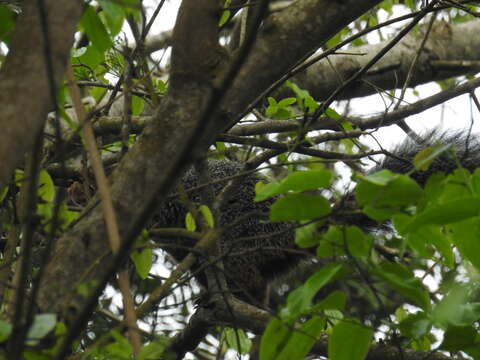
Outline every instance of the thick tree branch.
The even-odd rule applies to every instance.
[[[55,99],[51,98],[49,68],[46,56],[50,57],[54,79],[57,85],[63,76],[68,59],[76,25],[79,20],[83,6],[83,1],[55,0],[43,0],[46,13],[45,29],[42,24],[42,17],[38,7],[40,2],[36,0],[23,1],[21,14],[17,23],[8,55],[0,73],[0,126],[3,136],[0,145],[0,184],[5,184],[8,180],[14,169],[33,145],[35,136],[43,127],[48,111],[52,109]],[[50,48],[50,54],[46,45],[45,38],[47,38]]]
[[[211,82],[206,68],[202,68],[204,72],[200,74],[192,69],[192,58],[200,56],[200,51],[193,44],[203,44],[203,51],[214,51],[215,43],[211,40],[205,41],[204,36],[211,36],[212,30],[206,35],[206,26],[217,28],[217,20],[213,19],[197,22],[199,7],[203,9],[205,16],[215,16],[218,0],[204,0],[194,2],[186,1],[182,4],[174,35],[172,70],[173,74],[169,93],[163,100],[157,114],[144,131],[138,142],[125,156],[112,178],[111,192],[119,225],[119,231],[123,236],[123,245],[115,262],[111,256],[103,256],[109,252],[101,209],[94,199],[88,208],[88,214],[60,239],[54,256],[46,271],[38,299],[41,308],[59,312],[73,323],[66,342],[70,342],[78,333],[96,303],[96,297],[122,260],[126,255],[135,235],[139,232],[158,203],[157,193],[165,194],[176,177],[171,170],[175,168],[184,168],[187,164],[178,164],[180,154],[186,139],[193,135],[193,131],[211,90]],[[79,280],[103,279],[92,288],[92,296],[85,298],[74,292]],[[67,351],[68,346],[64,345],[61,351]],[[216,71],[214,67],[210,71]]]
[[[221,115],[216,122],[214,133],[225,130],[233,125],[238,119],[238,115],[264,90],[303,59],[307,54],[323,45],[327,40],[360,15],[380,2],[376,0],[367,0],[355,1],[301,0],[294,3],[282,11],[273,14],[265,20],[264,30],[258,37],[255,45],[247,61],[242,68],[238,77],[224,100]]]
[[[475,66],[458,66],[458,61],[477,61],[480,57],[480,39],[476,35],[480,30],[480,23],[477,21],[455,24],[440,21],[435,24],[415,67],[409,86],[414,86],[433,81],[443,80],[451,77],[476,73],[479,69]],[[292,80],[302,88],[308,90],[315,99],[326,99],[341,83],[341,79],[345,79],[369,62],[385,45],[387,41],[378,44],[355,47],[350,50],[351,54],[332,55],[311,66],[303,72],[293,77]],[[412,60],[424,35],[421,31],[416,33],[410,33],[378,62],[376,66],[363,77],[364,82],[359,82],[342,93],[339,98],[346,99],[364,96],[376,93],[379,89],[388,90],[402,87],[407,75]],[[446,62],[456,62],[457,66],[445,66]]]

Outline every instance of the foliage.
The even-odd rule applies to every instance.
[[[447,150],[441,146],[426,147],[414,157],[412,171],[401,174],[383,170],[365,175],[358,170],[369,153],[360,129],[339,102],[326,105],[290,78],[275,92],[269,92],[243,120],[265,121],[274,126],[291,120],[295,123],[286,130],[267,132],[246,137],[222,135],[209,150],[208,157],[235,160],[254,160],[276,151],[261,173],[271,179],[255,184],[255,202],[272,199],[268,222],[289,222],[295,229],[296,250],[308,253],[317,269],[292,280],[279,279],[268,303],[271,317],[257,340],[251,332],[220,319],[193,354],[198,358],[230,358],[232,351],[241,356],[258,351],[259,359],[302,359],[315,352],[332,360],[366,360],[373,344],[395,345],[395,349],[459,353],[480,360],[480,169],[471,172],[461,166],[450,174],[434,173],[423,187],[410,176],[415,170],[427,171]],[[72,324],[65,324],[63,314],[38,312],[35,305],[37,287],[57,240],[89,213],[89,204],[97,187],[87,155],[76,114],[71,110],[72,97],[64,86],[58,90],[57,131],[65,136],[59,149],[47,124],[41,159],[33,173],[28,159],[15,173],[11,183],[0,189],[0,238],[2,246],[0,269],[0,296],[2,301],[0,327],[0,359],[9,358],[11,349],[19,346],[24,359],[49,359],[58,354]],[[145,53],[145,37],[134,35],[148,28],[141,0],[111,1],[87,2],[78,26],[70,60],[91,113],[107,173],[136,144],[143,127],[141,120],[149,121],[168,93],[170,65]],[[161,301],[156,309],[142,315],[140,352],[121,320],[128,306],[121,302],[120,287],[114,280],[98,299],[97,309],[76,334],[69,351],[84,359],[169,359],[175,334],[183,330],[194,309],[204,307],[211,299],[198,298],[198,287],[185,275],[173,284],[165,280],[174,272],[169,256],[156,248],[169,249],[173,244],[152,242],[153,220],[142,231],[119,271],[128,269],[134,311],[157,295]],[[400,11],[418,12],[422,2],[387,0],[332,36],[325,44],[330,49],[368,26],[376,26]],[[217,226],[218,210],[202,198],[199,204],[189,204],[184,229],[173,229],[175,238],[199,239]],[[0,66],[4,67],[19,14],[13,7],[0,4]],[[232,38],[238,22],[236,1],[226,0],[218,20],[222,43]],[[21,270],[21,256],[30,256],[24,280],[28,283],[25,299],[15,298],[16,272]],[[443,14],[453,24],[472,19],[468,9],[478,11],[476,4],[444,10]],[[77,295],[86,299],[100,280],[85,280],[76,286]],[[211,264],[216,251],[193,252],[202,270]],[[326,122],[334,120],[339,132],[313,129],[315,115]],[[345,171],[332,164],[343,162],[353,169],[350,189],[346,190]],[[124,31],[129,25],[139,47],[133,51]],[[371,40],[366,35],[350,41],[352,48],[368,44]],[[26,309],[21,320],[12,315],[21,304]],[[381,40],[392,36],[381,27],[376,33]],[[18,345],[15,330],[21,331],[24,340]],[[317,344],[326,345],[326,350],[316,350]],[[85,247],[92,246],[86,234]],[[213,259],[221,262],[222,254]],[[306,33],[304,41],[312,41]],[[117,116],[120,107],[123,118]]]

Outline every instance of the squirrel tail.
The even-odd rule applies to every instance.
[[[408,138],[398,145],[375,167],[369,172],[372,173],[384,169],[403,174],[411,172],[414,167],[413,162],[416,155],[424,149],[432,147],[432,154],[439,151],[439,153],[425,171],[415,170],[410,176],[422,186],[424,186],[428,177],[437,172],[450,173],[456,169],[462,167],[473,172],[476,168],[480,167],[480,142],[474,133],[462,131],[455,131],[441,132],[436,129],[420,136],[421,142]]]

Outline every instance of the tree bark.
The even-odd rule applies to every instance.
[[[44,0],[45,16],[45,29],[42,24],[42,15],[38,6],[39,0],[24,0],[22,7],[22,13],[19,18],[12,39],[12,43],[5,62],[0,73],[0,127],[2,131],[2,140],[0,144],[0,184],[4,184],[9,181],[14,169],[19,165],[25,153],[30,150],[39,131],[43,128],[48,112],[52,110],[55,100],[54,95],[63,76],[69,56],[75,30],[83,9],[83,2],[79,1],[59,0]],[[49,64],[46,56],[50,57],[53,73],[49,74]],[[52,91],[51,86],[56,86]]]
[[[424,48],[413,71],[409,86],[412,87],[429,82],[444,80],[452,77],[477,73],[480,67],[480,39],[476,36],[480,30],[480,24],[477,20],[453,25],[442,21],[437,21],[429,35]],[[316,63],[291,79],[302,89],[308,90],[313,97],[318,100],[325,99],[346,79],[366,64],[386,45],[386,41],[376,44],[345,49],[352,54],[333,55]],[[411,63],[415,57],[421,42],[425,34],[421,31],[417,33],[410,33],[380,60],[374,68],[363,77],[362,81],[349,88],[341,94],[339,99],[348,99],[356,97],[361,97],[377,93],[379,89],[388,90],[402,87],[408,74]],[[278,96],[288,96],[288,92],[284,92]]]

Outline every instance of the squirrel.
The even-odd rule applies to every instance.
[[[271,198],[261,202],[254,202],[255,192],[255,184],[263,178],[256,173],[245,175],[243,181],[237,190],[220,209],[216,226],[228,226],[227,230],[222,233],[219,244],[228,289],[237,297],[250,303],[259,304],[263,302],[267,285],[280,275],[287,273],[299,263],[303,257],[295,243],[295,238],[291,223],[281,222],[268,222],[268,210],[276,198]],[[423,136],[424,140],[420,144],[408,138],[391,151],[392,156],[387,156],[367,173],[373,173],[383,169],[399,173],[409,173],[413,179],[423,186],[430,175],[439,172],[450,173],[460,165],[471,172],[479,166],[480,143],[471,135],[466,135],[460,132],[440,133],[433,131]],[[172,228],[184,228],[187,210],[180,200],[173,198],[160,206],[154,218],[157,227]],[[215,195],[219,194],[228,181],[217,181],[237,175],[244,169],[241,163],[225,160],[207,160],[207,169],[210,177],[213,181],[212,188]],[[440,144],[455,147],[456,157],[446,151],[433,160],[427,171],[413,171],[412,159],[423,148]],[[188,248],[194,245],[193,241],[181,238],[159,239],[170,244],[167,251],[175,260],[180,261],[188,254]],[[372,231],[372,227],[382,228],[382,224],[377,224],[365,215],[342,219],[344,225],[356,225],[366,231]],[[199,185],[199,177],[194,169],[189,169],[182,179],[186,191]],[[196,278],[202,286],[207,287],[206,276],[199,270],[202,264],[200,259],[192,269]],[[189,200],[198,204],[201,196],[197,189],[189,193]],[[352,193],[346,194],[348,206],[355,206]]]
[[[268,211],[275,198],[268,199],[261,202],[254,202],[255,192],[255,184],[263,178],[256,174],[249,174],[244,177],[239,189],[230,196],[220,209],[216,223],[222,227],[228,225],[228,230],[222,233],[219,245],[226,279],[230,291],[239,298],[251,303],[261,300],[269,282],[278,275],[286,272],[297,263],[300,255],[293,251],[296,247],[294,241],[294,234],[291,229],[291,225],[284,222],[268,222]],[[185,227],[185,218],[187,210],[180,200],[174,199],[163,204],[154,216],[154,222],[157,227],[169,227],[180,228]],[[228,181],[219,182],[215,181],[237,175],[244,169],[241,163],[225,160],[207,160],[208,175],[213,181],[212,187],[215,195],[219,194]],[[162,239],[158,240],[171,245],[166,250],[175,260],[180,261],[188,254],[188,248],[194,245],[193,240],[182,239]],[[183,185],[186,191],[199,185],[199,178],[196,171],[191,167],[182,178]],[[199,190],[188,193],[190,201],[198,203],[200,198]],[[201,272],[195,275],[200,284],[206,288],[207,282],[205,275]],[[193,268],[193,272],[201,266],[200,260]]]

